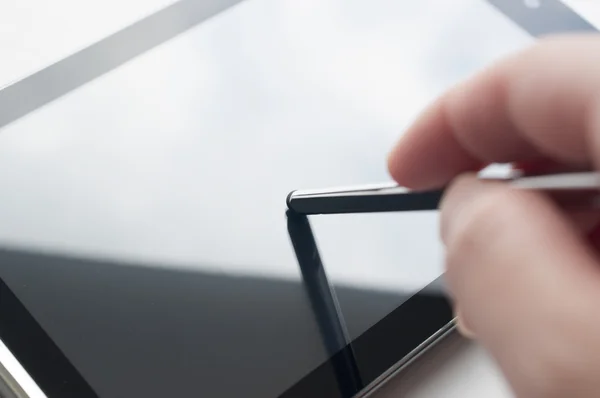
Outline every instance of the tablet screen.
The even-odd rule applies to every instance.
[[[445,1],[247,0],[231,8],[21,118],[5,125],[0,136],[0,186],[4,187],[0,212],[0,277],[95,392],[102,398],[137,396],[275,397],[329,359],[286,230],[285,196],[296,188],[370,183],[389,179],[385,165],[386,152],[422,108],[445,89],[500,57],[531,44],[531,36],[487,2],[480,0]],[[351,339],[359,338],[442,272],[441,250],[437,240],[435,213],[335,216],[311,220],[327,272],[337,292]],[[56,85],[67,84],[74,71],[65,69]],[[178,20],[171,15],[158,25],[166,29]],[[87,61],[90,69],[96,61],[91,54]],[[42,387],[51,397],[52,387]]]

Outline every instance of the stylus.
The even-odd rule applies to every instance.
[[[444,193],[443,189],[427,191],[412,191],[393,183],[315,190],[299,190],[291,192],[287,198],[287,205],[289,209],[301,214],[333,214],[436,210]],[[593,209],[600,208],[600,172],[577,172],[528,176],[513,175],[503,178],[481,178],[483,179],[504,182],[520,189],[542,190],[548,193],[563,206],[570,208],[578,208]]]

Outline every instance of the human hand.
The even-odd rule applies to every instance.
[[[531,48],[505,59],[453,89],[433,104],[404,135],[389,157],[389,172],[399,184],[415,189],[439,188],[452,181],[441,205],[441,236],[446,248],[446,277],[459,319],[459,329],[466,335],[477,339],[491,352],[518,397],[600,397],[600,256],[600,214],[568,214],[542,193],[512,189],[508,185],[477,180],[472,174],[456,178],[459,174],[480,169],[483,164],[517,162],[528,167],[600,168],[600,35],[545,38]]]

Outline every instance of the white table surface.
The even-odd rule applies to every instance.
[[[0,87],[28,74],[80,48],[86,43],[92,42],[172,2],[172,0],[139,0],[88,2],[80,2],[72,0],[62,0],[49,3],[41,0],[5,0],[0,3]],[[482,348],[457,336],[452,336],[422,357],[405,372],[387,384],[373,396],[380,398],[403,397],[419,398],[454,397],[468,398],[473,397],[499,398],[512,396],[510,391],[492,360]],[[44,396],[32,384],[27,375],[16,367],[16,363],[4,346],[0,344],[0,361],[13,370],[15,378],[26,387],[32,397]],[[592,22],[600,23],[600,3],[590,0],[571,0],[572,5],[584,12]],[[77,11],[78,18],[66,17],[62,10],[66,8]],[[76,30],[79,35],[70,35]],[[47,43],[54,43],[51,48]]]

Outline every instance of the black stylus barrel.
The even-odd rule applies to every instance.
[[[287,202],[288,208],[299,214],[309,215],[328,214],[365,213],[412,211],[417,211],[436,210],[440,203],[443,193],[442,189],[433,191],[415,192],[406,192],[382,195],[378,194],[368,195],[357,195],[351,192],[345,193],[306,196],[300,195],[296,196],[294,192],[290,193]]]
[[[287,204],[289,209],[299,214],[309,215],[418,211],[434,210],[438,209],[444,190],[414,191],[388,183],[368,186],[319,190],[301,190],[291,192],[287,198]],[[517,189],[543,191],[560,206],[575,210],[600,208],[600,172],[588,171],[581,171],[533,175],[524,175],[516,170],[506,176],[496,177],[481,177],[482,180],[506,183]]]

